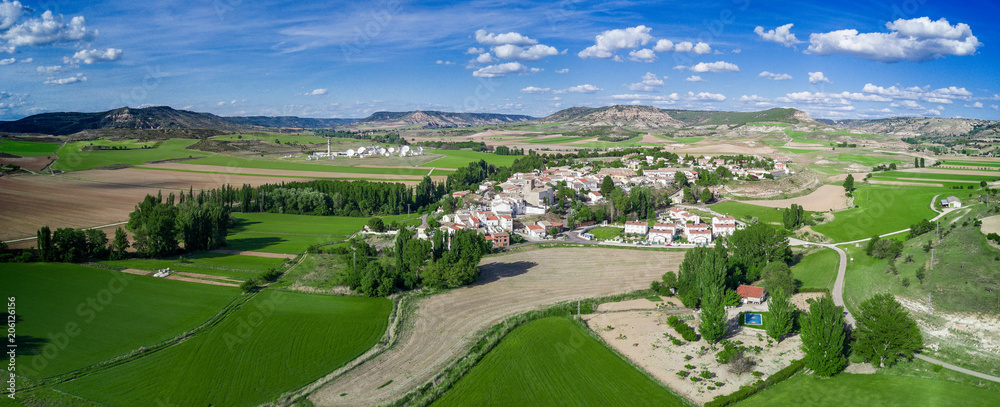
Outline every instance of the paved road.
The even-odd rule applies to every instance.
[[[945,368],[970,375],[979,378],[996,382],[1000,382],[1000,377],[999,377],[977,372],[946,363],[936,359],[920,354],[915,354],[916,358],[932,363],[941,365]]]

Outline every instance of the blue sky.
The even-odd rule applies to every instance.
[[[91,1],[87,2],[0,0],[0,121],[48,111],[101,111],[123,106],[163,105],[225,115],[294,115],[306,117],[363,117],[380,110],[432,110],[512,113],[542,116],[567,107],[634,103],[666,108],[750,111],[774,107],[795,107],[822,118],[870,118],[906,115],[1000,119],[1000,33],[994,20],[1000,13],[998,3],[916,0],[816,3],[748,0],[655,2],[629,1],[599,2],[576,1],[540,2],[480,1],[469,2],[407,1],[292,3],[238,0],[180,1]]]

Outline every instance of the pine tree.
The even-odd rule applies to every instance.
[[[811,302],[809,312],[802,318],[801,325],[802,347],[806,354],[805,359],[805,366],[821,376],[831,376],[841,371],[846,362],[844,352],[845,328],[842,308],[834,304],[832,299],[825,296]]]
[[[772,338],[780,342],[781,338],[789,333],[792,329],[792,325],[796,310],[793,304],[791,304],[789,295],[783,288],[779,287],[771,292],[769,302],[768,314],[764,321],[764,327],[768,335]]]
[[[854,189],[854,178],[852,174],[848,174],[848,175],[843,184],[845,191],[849,193],[853,191]]]
[[[710,343],[716,342],[726,333],[728,326],[728,320],[726,311],[724,305],[724,293],[722,287],[709,288],[709,290],[703,298],[699,331],[703,339]]]
[[[713,195],[709,189],[707,188],[702,189],[702,190],[700,198],[701,202],[705,203],[709,202],[713,199]]]
[[[911,359],[914,352],[922,348],[922,335],[914,320],[909,314],[890,293],[876,295],[860,304],[856,337],[852,347],[853,353],[870,361],[875,367],[891,366],[901,359]]]
[[[111,244],[110,251],[110,256],[111,260],[121,260],[127,258],[127,250],[130,246],[126,232],[120,225],[116,230],[114,239]]]
[[[919,158],[918,157],[914,157],[914,166],[915,168],[919,168],[920,166]]]
[[[925,167],[925,160],[924,158],[920,158],[920,167],[923,168]]]

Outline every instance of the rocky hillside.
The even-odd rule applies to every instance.
[[[859,130],[866,133],[897,136],[902,137],[930,136],[935,137],[957,137],[961,136],[978,137],[995,137],[997,133],[997,122],[976,119],[946,118],[896,117],[892,118],[867,120],[820,120],[824,123]]]
[[[466,127],[492,125],[516,122],[523,122],[533,120],[533,117],[522,115],[483,113],[453,113],[437,111],[418,111],[405,112],[377,112],[366,118],[355,122],[353,126],[360,127],[394,128],[401,127],[436,128]]]
[[[651,106],[629,105],[615,105],[595,108],[585,107],[574,107],[561,110],[538,121],[546,123],[561,123],[585,126],[609,126],[640,130],[708,125],[742,125],[755,122],[778,122],[794,124],[808,124],[815,123],[806,113],[798,110],[777,108],[754,112],[731,112],[661,109]]]

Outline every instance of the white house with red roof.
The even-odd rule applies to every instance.
[[[597,191],[592,191],[588,193],[588,199],[589,199],[591,203],[598,203],[603,201],[604,199],[603,195],[599,192]]]
[[[630,221],[625,223],[624,234],[646,235],[648,231],[648,226],[647,222],[643,221]]]
[[[745,304],[749,303],[756,304],[762,304],[766,296],[766,291],[764,287],[745,285],[741,285],[737,287],[736,293],[741,297],[741,302]]]
[[[546,237],[547,233],[544,227],[536,224],[530,224],[526,226],[527,232],[530,236],[541,239]]]
[[[704,230],[700,231],[696,230],[687,233],[687,238],[688,242],[696,244],[710,244],[712,240],[712,232],[709,230]]]
[[[717,216],[712,218],[712,229],[713,233],[716,237],[725,236],[731,236],[737,229],[737,222],[733,216]]]

